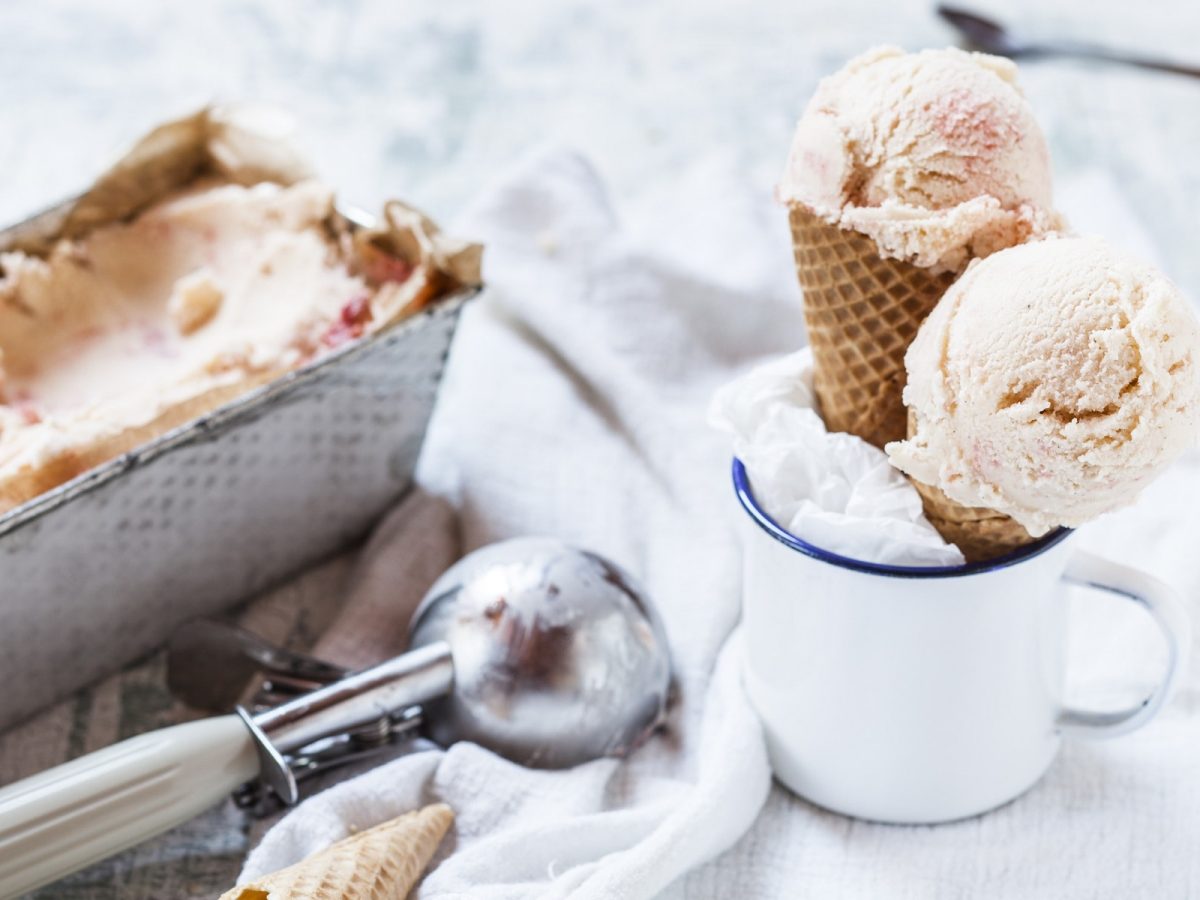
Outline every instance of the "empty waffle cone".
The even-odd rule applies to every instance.
[[[349,837],[294,865],[222,894],[221,900],[404,900],[421,876],[454,819],[452,810],[444,804],[434,804]]]
[[[906,412],[901,396],[905,381],[904,355],[922,322],[956,277],[954,272],[937,273],[899,260],[881,258],[875,243],[866,236],[828,224],[802,205],[792,204],[789,213],[797,275],[803,291],[806,326],[814,357],[814,388],[820,411],[829,430],[854,434],[881,448],[890,441],[903,439],[906,433]]]
[[[945,540],[958,546],[968,563],[985,561],[1010,553],[1035,540],[1022,526],[1010,517],[989,508],[963,506],[950,499],[939,488],[909,479],[921,496],[926,517]],[[914,419],[910,414],[907,418],[906,433],[911,436],[915,428]]]

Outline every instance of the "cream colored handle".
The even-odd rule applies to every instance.
[[[10,898],[49,883],[184,822],[213,805],[258,773],[258,760],[252,735],[240,718],[230,715],[180,725],[141,735],[0,789],[0,898]]]

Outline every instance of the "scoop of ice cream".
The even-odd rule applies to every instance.
[[[1200,407],[1200,325],[1186,300],[1165,276],[1094,238],[1060,238],[1009,248],[972,264],[926,319],[906,356],[908,383],[903,396],[915,420],[908,440],[886,445],[892,463],[919,481],[937,486],[959,504],[992,508],[1014,518],[1036,537],[1059,525],[1076,526],[1103,513],[1130,504],[1145,485],[1195,441]]]
[[[959,270],[973,257],[983,256],[1062,225],[1051,207],[1050,159],[1044,137],[1017,83],[1017,67],[1008,59],[950,49],[907,54],[895,48],[878,48],[853,59],[841,71],[822,80],[797,127],[779,194],[783,202],[804,204],[829,223],[868,235],[879,245],[881,255],[941,270]]]

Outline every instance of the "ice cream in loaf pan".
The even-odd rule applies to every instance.
[[[337,211],[333,190],[315,179],[287,144],[268,135],[238,111],[208,110],[156,129],[81,197],[66,207],[52,236],[8,233],[0,251],[0,511],[12,508],[160,434],[365,335],[381,331],[454,289],[478,283],[480,247],[447,239],[427,217],[399,202],[388,203],[378,228],[356,229]]]

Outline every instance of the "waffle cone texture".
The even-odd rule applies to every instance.
[[[800,203],[788,207],[797,276],[803,291],[805,321],[814,358],[814,389],[821,414],[830,431],[851,433],[882,449],[890,441],[902,440],[910,434],[911,419],[901,397],[906,379],[904,356],[923,321],[958,275],[954,272],[936,273],[900,260],[882,258],[874,241],[862,234],[830,225]],[[1016,521],[991,509],[962,506],[949,498],[938,488],[912,481],[922,498],[926,516],[943,538],[959,547],[968,562],[982,561],[1009,553],[1034,540]]]
[[[353,835],[294,865],[222,894],[221,900],[404,900],[420,878],[454,820],[453,812],[445,804],[434,804]]]
[[[998,512],[987,508],[963,506],[948,498],[940,489],[909,479],[921,496],[926,517],[945,540],[958,546],[968,563],[986,561],[1012,552],[1034,540],[1023,527],[1014,520]]]
[[[963,506],[950,499],[938,488],[910,478],[911,482],[921,496],[926,517],[943,538],[959,547],[968,563],[984,561],[1010,553],[1036,540],[1018,523],[1009,517],[988,508]],[[907,433],[910,438],[915,430],[915,418],[910,412],[906,425]]]
[[[882,449],[887,442],[905,438],[907,417],[902,397],[905,380],[904,355],[922,322],[956,278],[955,272],[937,273],[900,260],[881,258],[875,243],[867,236],[826,223],[803,205],[793,204],[788,208],[797,276],[803,291],[805,321],[814,359],[814,388],[821,415],[830,431],[851,433]]]

